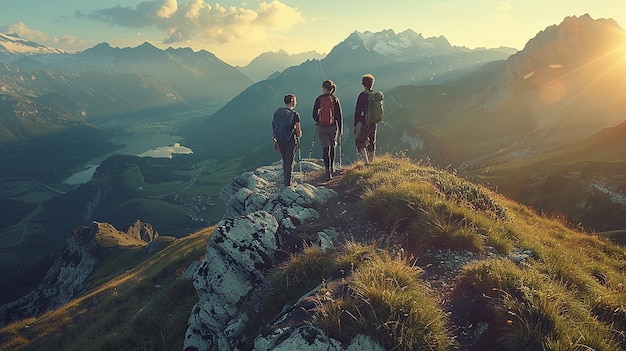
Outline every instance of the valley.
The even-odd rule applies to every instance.
[[[213,113],[220,105],[209,105],[202,108],[169,114],[144,116],[140,115],[122,116],[102,122],[98,127],[112,138],[106,142],[115,146],[101,149],[107,152],[99,154],[88,152],[89,157],[80,154],[80,147],[68,152],[62,159],[81,162],[67,162],[68,168],[57,176],[43,179],[35,172],[30,178],[26,175],[1,178],[0,186],[3,213],[0,217],[0,268],[21,267],[19,276],[9,273],[2,280],[13,280],[12,284],[21,288],[1,293],[0,303],[19,296],[22,288],[33,286],[28,281],[45,273],[45,267],[65,243],[72,228],[90,223],[91,219],[112,224],[122,229],[138,219],[153,224],[155,229],[163,236],[181,237],[218,222],[224,213],[224,204],[218,197],[223,186],[234,176],[242,173],[241,157],[226,161],[206,158],[185,146],[178,134],[180,126]],[[154,156],[141,157],[150,151]],[[179,149],[184,153],[170,153]]]

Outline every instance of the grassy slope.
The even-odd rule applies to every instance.
[[[301,292],[288,295],[294,285],[307,292],[338,269],[345,273],[340,284],[329,283],[316,295],[317,311],[314,323],[344,341],[357,333],[367,333],[388,349],[411,350],[450,350],[456,346],[469,351],[471,344],[479,349],[528,350],[534,349],[561,350],[583,349],[614,350],[625,347],[621,334],[626,331],[624,248],[607,240],[569,228],[560,221],[540,216],[527,207],[448,173],[403,159],[380,157],[372,166],[366,167],[361,163],[348,167],[344,176],[326,184],[340,192],[340,201],[346,201],[346,208],[334,215],[323,215],[315,229],[333,225],[341,228],[343,243],[336,251],[324,253],[310,246],[298,252],[272,272],[273,292],[268,301],[277,306],[294,302]],[[189,311],[196,298],[191,283],[173,280],[189,263],[203,254],[211,227],[192,236],[174,241],[170,246],[138,267],[116,278],[56,311],[0,329],[2,348],[7,350],[80,349],[180,349]],[[379,236],[373,241],[360,224],[369,221],[374,224]],[[470,257],[456,268],[447,266],[455,257]],[[480,341],[468,339],[487,324]],[[302,238],[310,238],[313,227],[301,228]],[[434,260],[434,253],[449,255]],[[258,320],[270,320],[269,313]]]
[[[568,145],[552,152],[529,159],[513,160],[481,170],[467,173],[467,176],[498,188],[504,194],[519,201],[533,205],[546,211],[564,213],[573,222],[582,222],[593,228],[621,228],[623,212],[604,195],[585,184],[591,184],[601,180],[603,185],[609,187],[615,191],[623,193],[626,188],[626,149],[622,140],[626,132],[626,122],[616,127],[604,130],[574,145]],[[586,202],[596,209],[580,208]]]
[[[211,233],[214,227],[209,227],[190,236],[173,241],[168,247],[149,258],[135,268],[128,271],[93,289],[81,297],[72,301],[61,308],[47,313],[38,318],[30,318],[5,327],[0,332],[0,350],[119,350],[142,349],[148,350],[167,349],[182,349],[183,338],[191,308],[198,300],[191,281],[177,279],[193,261],[199,260],[203,255]]]

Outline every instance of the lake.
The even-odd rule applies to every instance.
[[[66,179],[63,183],[70,185],[75,185],[88,182],[92,177],[99,164],[114,154],[129,155],[134,155],[142,157],[148,157],[171,158],[173,154],[189,154],[194,153],[190,148],[183,146],[178,143],[179,138],[175,136],[165,135],[155,135],[145,136],[138,138],[138,135],[133,136],[132,142],[123,148],[99,157],[90,161],[83,169]],[[167,146],[157,146],[165,143]]]
[[[66,179],[63,183],[73,185],[85,183],[90,180],[99,164],[114,154],[129,155],[144,157],[155,157],[172,158],[172,154],[189,154],[194,153],[190,148],[180,145],[180,136],[170,134],[177,126],[198,118],[205,118],[221,108],[222,104],[213,104],[202,108],[178,113],[172,115],[152,116],[148,119],[133,118],[111,119],[102,128],[118,132],[110,142],[123,146],[119,149],[96,158],[84,165],[83,169]]]

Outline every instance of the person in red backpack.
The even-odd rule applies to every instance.
[[[371,163],[374,159],[376,147],[376,134],[377,128],[375,123],[371,124],[367,124],[365,120],[365,115],[367,111],[369,94],[372,90],[375,80],[374,76],[371,74],[366,74],[361,78],[361,83],[364,89],[359,95],[357,99],[355,110],[353,131],[355,138],[356,148],[366,164]],[[356,128],[360,123],[360,128]]]
[[[313,109],[312,116],[317,126],[317,135],[323,150],[322,154],[326,172],[326,177],[331,180],[335,171],[334,167],[335,151],[337,144],[338,137],[340,137],[342,132],[342,112],[340,100],[334,94],[336,90],[336,85],[330,80],[325,80],[322,84],[322,94],[316,98]]]

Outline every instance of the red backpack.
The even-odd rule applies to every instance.
[[[331,126],[335,124],[334,111],[335,104],[335,100],[332,94],[325,94],[321,96],[320,101],[318,112],[318,126]]]

